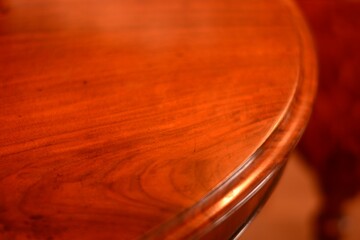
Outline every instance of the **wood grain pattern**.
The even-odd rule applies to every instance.
[[[153,238],[211,238],[211,231],[233,210],[242,211],[237,203],[246,201],[262,182],[283,166],[287,155],[295,145],[309,116],[315,88],[316,66],[307,30],[296,8],[291,1],[282,0],[206,1],[118,1],[14,0],[7,3],[8,11],[0,17],[0,238],[9,239],[124,239]],[[247,214],[238,214],[239,223],[248,218]]]

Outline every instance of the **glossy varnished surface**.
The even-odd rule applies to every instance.
[[[238,209],[237,203],[246,201],[248,195],[284,164],[286,154],[292,149],[305,126],[314,93],[315,66],[307,32],[297,11],[290,1],[247,0],[241,1],[119,1],[13,0],[2,3],[6,8],[0,16],[0,237],[7,239],[134,239],[142,237],[175,237],[204,236],[220,223],[231,209]]]

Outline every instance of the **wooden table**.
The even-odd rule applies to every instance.
[[[296,144],[306,124],[315,92],[316,65],[307,29],[291,0],[168,1],[62,0],[1,0],[0,24],[0,239],[203,239],[227,239],[241,231],[268,196],[286,162],[286,157]]]

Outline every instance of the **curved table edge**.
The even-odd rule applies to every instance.
[[[226,220],[223,216],[229,212],[237,209],[261,188],[256,188],[257,185],[263,185],[272,177],[267,177],[278,171],[284,167],[287,161],[288,154],[294,149],[304,130],[311,114],[311,110],[315,97],[317,86],[317,62],[312,38],[305,21],[296,4],[291,0],[282,0],[285,6],[293,16],[293,20],[297,20],[297,24],[294,23],[294,27],[297,31],[300,45],[300,69],[299,78],[296,89],[288,107],[276,126],[268,137],[256,151],[247,159],[245,163],[232,173],[230,177],[223,182],[199,202],[173,218],[169,221],[148,232],[142,239],[177,239],[200,238],[213,229],[222,222]]]

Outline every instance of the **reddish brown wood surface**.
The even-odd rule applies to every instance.
[[[239,202],[246,202],[272,174],[283,166],[286,156],[296,143],[308,118],[314,93],[316,71],[313,54],[306,28],[291,1],[284,0],[204,1],[119,1],[13,0],[2,3],[7,9],[0,16],[0,239],[114,239],[211,237],[211,231],[225,220],[230,212],[241,209]],[[238,214],[239,223],[249,216]]]

